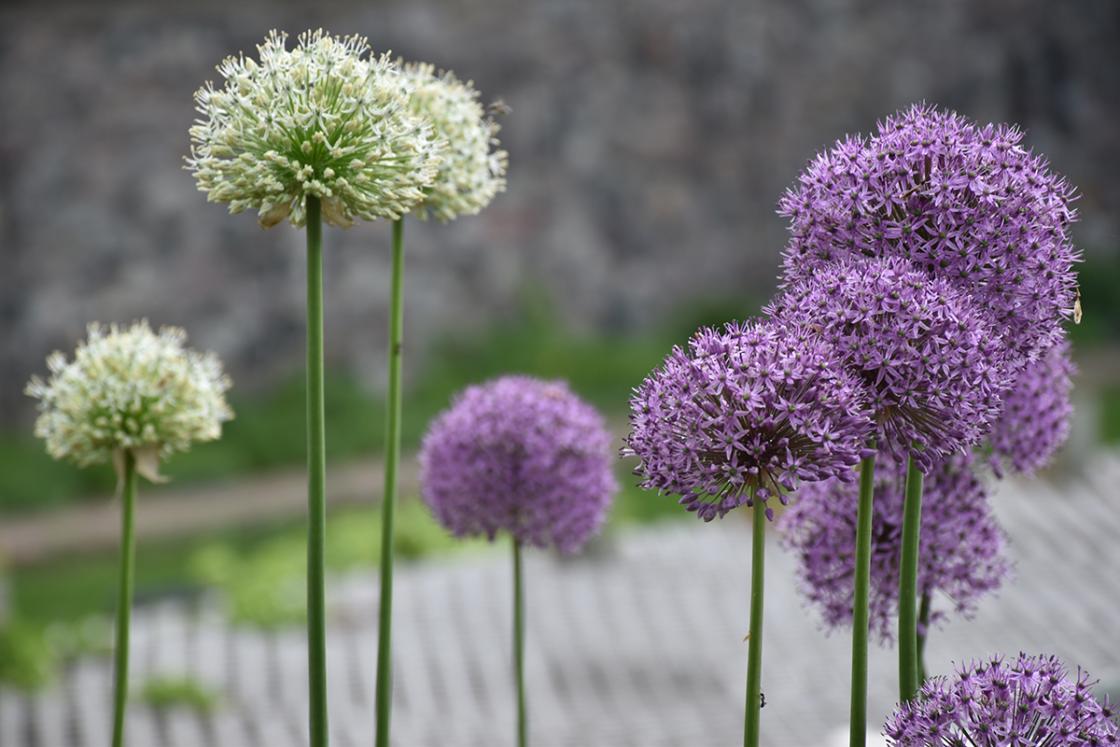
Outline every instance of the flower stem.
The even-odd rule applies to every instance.
[[[755,496],[752,521],[752,556],[750,602],[750,617],[746,700],[745,705],[745,720],[744,743],[745,747],[758,747],[761,703],[762,627],[763,621],[765,533],[767,519],[764,501]]]
[[[324,554],[325,550],[325,425],[324,402],[322,234],[321,207],[319,198],[310,195],[306,198],[307,264],[307,370],[306,374],[307,402],[308,491],[307,604],[309,696],[309,734],[311,747],[327,747],[328,731],[325,632]]]
[[[917,584],[920,538],[921,506],[923,483],[923,475],[911,455],[907,465],[900,565],[900,586],[898,628],[900,702],[910,701],[916,694],[918,686]]]
[[[397,468],[399,460],[402,409],[401,398],[402,343],[403,331],[403,217],[393,222],[388,388],[387,399],[386,453],[382,507],[382,538],[381,543],[379,629],[376,683],[376,747],[389,747],[390,722],[392,693],[391,686],[391,638],[393,583],[394,519],[397,499]]]
[[[517,697],[517,747],[526,747],[528,743],[527,730],[527,721],[524,678],[524,601],[522,575],[521,542],[514,537],[513,542],[513,650],[515,680]]]
[[[134,454],[126,449],[124,456],[121,527],[121,541],[118,596],[117,603],[114,675],[114,714],[112,747],[121,747],[124,743],[125,721],[125,710],[128,694],[130,615],[134,581],[134,561],[135,551],[133,521],[137,477]]]
[[[922,594],[919,610],[919,626],[917,640],[918,670],[919,679],[917,688],[921,688],[927,678],[927,671],[925,663],[925,648],[928,632],[928,628],[931,610],[931,597],[929,593]]]
[[[850,747],[862,747],[866,744],[867,717],[869,602],[875,454],[862,458],[860,472],[860,488],[857,518],[853,616],[850,725]],[[869,447],[875,449],[873,440]]]

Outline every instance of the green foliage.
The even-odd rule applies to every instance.
[[[44,629],[48,643],[58,656],[60,660],[67,661],[84,656],[108,656],[112,653],[113,643],[113,627],[108,616],[97,614],[90,614],[82,618],[51,623]]]
[[[509,372],[568,379],[576,391],[617,418],[625,414],[631,389],[660,362],[673,344],[683,344],[698,326],[751,316],[760,309],[756,299],[701,298],[683,307],[658,326],[595,335],[574,333],[561,323],[542,293],[526,293],[526,300],[516,314],[478,335],[456,335],[434,340],[426,356],[423,374],[406,381],[403,440],[406,450],[416,447],[429,420],[447,406],[452,396],[464,386]],[[163,468],[176,485],[301,464],[305,457],[303,379],[297,375],[265,393],[243,394],[234,390],[231,402],[237,417],[225,426],[221,441],[199,445],[169,461]],[[91,496],[105,496],[114,488],[112,469],[80,469],[50,460],[40,443],[27,434],[0,435],[0,512],[40,509]],[[328,460],[343,460],[376,453],[382,449],[384,406],[380,396],[352,376],[330,374],[325,386]],[[1069,327],[1078,348],[1120,341],[1120,262],[1101,253],[1079,267],[1084,315],[1082,325]]]
[[[197,580],[205,584],[215,586],[222,590],[230,618],[239,622],[264,627],[302,623],[304,618],[306,586],[304,580],[306,545],[298,538],[285,535],[269,541],[252,552],[241,556],[231,547],[219,545],[206,546],[199,551],[194,565]]]
[[[68,463],[57,462],[48,456],[42,442],[29,435],[12,435],[0,436],[0,512],[42,510],[68,503],[81,496],[106,494],[113,489],[114,479],[112,469],[80,469]]]
[[[53,678],[58,660],[57,654],[48,641],[41,627],[20,621],[12,621],[0,628],[0,684],[6,685],[25,690],[35,690],[47,684]]]
[[[1109,387],[1102,392],[1100,402],[1100,423],[1101,437],[1104,442],[1112,444],[1120,443],[1120,387]]]
[[[53,681],[58,665],[81,656],[108,656],[112,649],[112,628],[108,618],[100,615],[90,615],[82,618],[45,624],[35,619],[20,618],[0,627],[0,683],[27,690],[32,690]]]
[[[163,676],[150,679],[141,686],[135,698],[153,708],[160,710],[175,708],[186,708],[202,715],[211,713],[220,704],[220,695],[216,690],[188,677],[176,677]]]
[[[636,486],[637,478],[631,474],[631,470],[627,469],[619,476],[620,490],[611,511],[608,529],[613,529],[630,523],[647,523],[663,519],[684,517],[688,515],[684,509],[679,506],[677,497],[670,495],[659,495],[654,491],[647,491]]]
[[[546,302],[534,299],[508,321],[475,336],[450,336],[434,341],[422,375],[406,382],[403,439],[405,450],[416,448],[429,420],[448,405],[453,395],[466,385],[511,372],[569,380],[576,391],[615,417],[625,413],[631,389],[665,356],[672,344],[683,343],[699,324],[713,324],[754,313],[756,304],[708,300],[674,316],[672,321],[659,329],[596,336],[575,334],[560,324]],[[244,394],[234,390],[229,398],[237,417],[224,425],[222,439],[216,442],[199,444],[162,465],[174,486],[302,464],[305,458],[305,396],[302,376],[296,376],[265,393]],[[82,470],[50,460],[40,442],[25,434],[0,437],[0,512],[41,509],[80,499],[107,495],[113,490],[114,478],[111,468]],[[378,453],[384,444],[382,397],[349,375],[329,374],[325,388],[327,460],[337,461]],[[160,486],[147,486],[145,496],[158,492]]]
[[[62,556],[44,563],[13,568],[8,572],[12,606],[23,619],[43,625],[58,622],[77,622],[92,614],[113,615],[120,562],[117,553],[111,551]],[[281,532],[290,530],[292,523],[266,523],[183,538],[139,543],[135,573],[135,598],[142,603],[145,598],[193,590],[197,586],[190,569],[193,557],[199,548],[213,543],[226,544],[249,550]]]
[[[292,527],[248,549],[240,550],[230,543],[213,542],[198,549],[189,562],[189,572],[195,582],[221,589],[229,616],[237,622],[258,627],[270,628],[303,623],[306,611],[305,560],[306,542],[302,527]],[[379,510],[354,509],[332,515],[327,522],[326,563],[329,570],[337,571],[376,566],[379,558],[381,527]],[[414,559],[461,548],[464,544],[453,539],[436,523],[417,500],[406,500],[399,506],[396,520],[398,557]]]
[[[1078,268],[1083,316],[1080,324],[1068,327],[1076,349],[1102,344],[1120,344],[1120,261],[1115,254],[1108,256],[1102,253],[1092,256]]]

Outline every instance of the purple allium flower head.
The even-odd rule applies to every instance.
[[[1067,228],[1077,215],[1071,206],[1075,194],[1064,178],[1052,173],[1046,161],[1023,147],[1021,130],[1004,124],[980,126],[955,113],[918,104],[883,121],[872,137],[848,137],[814,159],[779,203],[779,213],[790,219],[792,236],[785,252],[786,281],[793,284],[816,272],[821,265],[849,255],[900,256],[911,260],[917,268],[952,282],[973,296],[1000,332],[1013,367],[1028,363],[1061,339],[1061,320],[1072,315],[1076,282],[1073,266],[1081,257],[1070,241]]]
[[[870,393],[870,408],[877,425],[877,442],[900,458],[912,453],[923,470],[981,440],[1000,409],[999,393],[1006,387],[1006,376],[996,362],[998,345],[970,298],[951,284],[914,269],[906,260],[896,257],[848,258],[819,266],[816,273],[784,291],[766,310],[780,322],[800,324],[815,330],[838,351],[847,367],[861,379]]]
[[[933,597],[930,623],[943,622],[947,614],[938,607],[942,599],[952,602],[958,614],[971,615],[980,596],[998,588],[1010,567],[1003,554],[1004,538],[991,513],[984,486],[972,471],[969,455],[958,455],[931,470],[925,481],[918,583],[919,593]],[[854,596],[855,544],[859,485],[829,481],[803,486],[794,505],[779,520],[784,545],[798,555],[802,590],[809,602],[819,608],[828,629],[851,625]],[[905,474],[905,464],[890,462],[891,455],[883,452],[877,462],[873,510],[870,608],[870,625],[883,641],[891,641],[897,614]]]
[[[990,452],[989,463],[997,475],[1001,476],[1006,466],[1016,471],[1029,474],[1044,466],[1065,441],[1069,432],[1069,417],[1072,411],[1070,395],[1075,367],[1071,359],[1069,343],[1064,340],[1020,372],[1014,385],[1003,397],[1003,409],[989,436]]]
[[[634,473],[642,477],[641,486],[681,496],[680,503],[706,521],[723,515],[737,506],[777,494],[781,500],[801,482],[835,477],[850,479],[871,430],[861,386],[843,368],[831,349],[820,337],[803,328],[769,322],[731,322],[721,329],[699,329],[685,348],[675,347],[661,366],[636,389],[631,400],[631,429],[623,456],[637,456],[641,461]]]
[[[421,495],[438,520],[456,536],[484,535],[492,540],[499,531],[509,531],[519,542],[544,548],[552,546],[565,553],[576,552],[600,527],[617,488],[609,437],[599,412],[572,393],[564,381],[545,381],[523,376],[505,376],[481,385],[468,387],[456,397],[451,407],[434,420],[423,440],[420,456]]]
[[[927,681],[918,697],[898,707],[888,719],[883,733],[894,747],[925,747],[930,744],[951,747],[1016,747],[1027,745],[1051,747],[1100,747],[1120,744],[1120,728],[1107,700],[1100,703],[1091,692],[1096,683],[1081,668],[1072,679],[1059,660],[1052,656],[1029,657],[1021,653],[1015,661],[1005,661],[1000,657],[961,668],[953,678],[937,677]]]

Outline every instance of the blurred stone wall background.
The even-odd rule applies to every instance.
[[[566,322],[582,329],[636,330],[691,298],[742,295],[745,304],[770,293],[785,232],[774,203],[814,152],[849,131],[868,131],[877,118],[919,99],[944,104],[981,120],[1015,120],[1082,192],[1077,240],[1090,256],[1117,259],[1120,149],[1120,4],[1113,0],[953,0],[899,3],[888,0],[418,0],[263,4],[198,1],[190,3],[7,1],[0,9],[0,402],[0,427],[28,417],[21,386],[52,348],[70,349],[89,321],[141,318],[186,326],[196,345],[217,350],[226,358],[239,387],[262,386],[300,367],[303,351],[303,236],[286,225],[263,233],[251,215],[228,217],[222,206],[208,205],[181,166],[193,113],[192,93],[225,54],[252,49],[270,27],[366,33],[376,48],[450,67],[511,107],[501,136],[512,157],[509,189],[482,216],[444,225],[408,224],[407,323],[410,341],[470,332],[518,310],[526,289],[547,293]],[[327,231],[327,346],[333,365],[351,366],[377,386],[386,325],[388,225]],[[409,342],[413,364],[422,365],[423,344]]]

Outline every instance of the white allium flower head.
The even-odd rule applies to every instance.
[[[176,327],[162,327],[157,335],[144,320],[126,328],[89,324],[87,340],[79,345],[72,361],[57,351],[46,359],[50,374],[46,382],[36,375],[27,386],[26,394],[39,400],[35,435],[44,439],[50,456],[85,466],[117,461],[129,450],[148,467],[145,477],[155,477],[159,459],[188,449],[192,442],[215,440],[220,436],[221,424],[233,417],[224,395],[231,385],[215,355],[199,353],[184,347],[186,332]]]
[[[259,61],[240,56],[226,58],[217,68],[225,84],[219,89],[209,82],[195,93],[196,107],[201,116],[190,129],[192,144],[186,166],[210,201],[228,203],[231,214],[254,208],[265,229],[288,219],[297,227],[306,221],[306,196],[321,197],[323,217],[330,223],[347,227],[356,219],[398,218],[423,200],[436,175],[444,145],[426,121],[409,113],[407,92],[397,66],[387,55],[373,57],[366,39],[359,36],[340,38],[320,30],[301,34],[295,47],[287,49],[287,34],[273,31],[258,48]]]
[[[425,63],[407,63],[400,67],[410,94],[409,110],[431,123],[437,136],[446,142],[446,150],[436,178],[425,199],[416,212],[422,218],[430,214],[442,221],[449,221],[460,215],[476,214],[505,188],[508,153],[497,147],[499,126],[486,112],[472,83],[459,81],[449,70],[438,74],[432,65]]]

